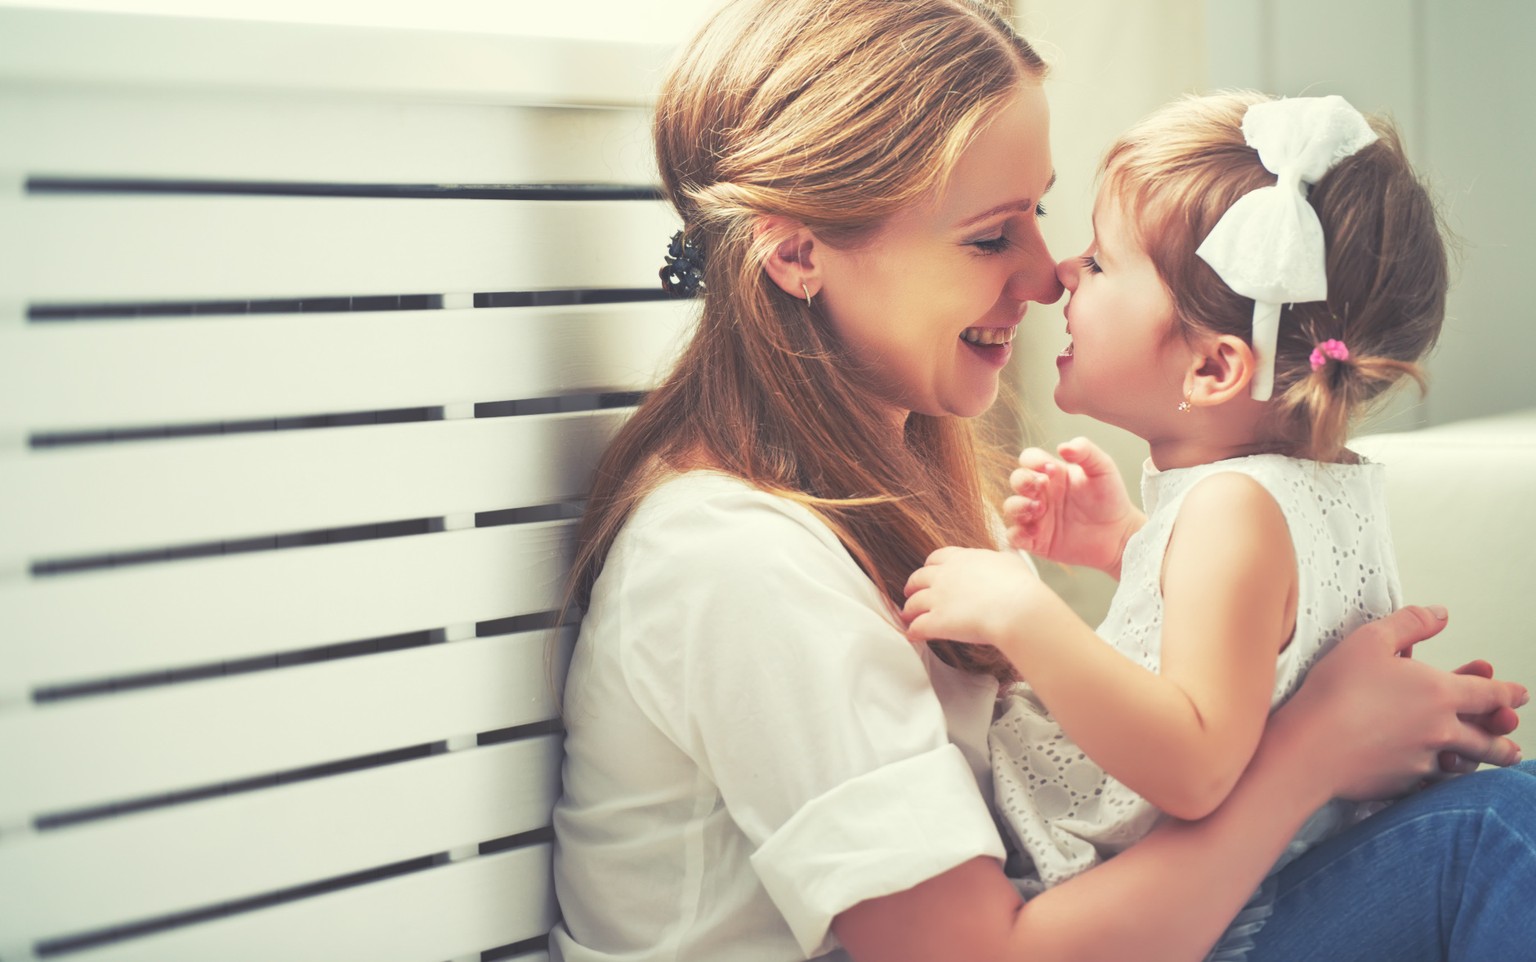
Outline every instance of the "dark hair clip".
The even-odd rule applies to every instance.
[[[659,274],[662,288],[666,293],[687,297],[695,296],[704,286],[703,270],[705,257],[692,240],[686,239],[680,230],[672,236],[665,257],[666,264],[660,269]]]

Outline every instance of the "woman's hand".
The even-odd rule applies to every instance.
[[[1312,669],[1296,695],[1271,718],[1272,737],[1303,739],[1311,744],[1320,777],[1331,780],[1331,794],[1360,801],[1399,796],[1448,771],[1468,770],[1479,762],[1505,766],[1520,760],[1519,747],[1507,737],[1517,722],[1513,711],[1530,697],[1522,685],[1493,679],[1487,662],[1473,662],[1454,673],[1440,670],[1409,658],[1414,645],[1439,633],[1446,623],[1445,609],[1410,607],[1354,631]]]
[[[1016,548],[1060,563],[1090,566],[1118,577],[1125,542],[1145,523],[1145,516],[1131,503],[1123,478],[1106,452],[1081,436],[1058,445],[1057,456],[1038,448],[1027,448],[1020,456],[1020,466],[1009,478],[1016,495],[1006,499],[1002,508],[1010,542]]]

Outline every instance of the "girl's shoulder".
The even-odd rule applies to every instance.
[[[1381,484],[1385,476],[1382,465],[1360,458],[1347,462],[1322,462],[1275,453],[1264,453],[1244,456],[1162,472],[1153,479],[1160,489],[1159,493],[1164,500],[1186,495],[1194,489],[1223,475],[1241,475],[1253,480],[1277,497],[1299,490],[1333,489],[1344,491],[1370,488]]]
[[[1385,477],[1383,465],[1360,459],[1352,463],[1321,462],[1277,454],[1257,454],[1181,469],[1165,481],[1158,500],[1163,511],[1183,521],[1196,512],[1235,517],[1258,517],[1277,509],[1294,532],[1298,527],[1307,530],[1338,523],[1344,514],[1362,523],[1384,513]]]

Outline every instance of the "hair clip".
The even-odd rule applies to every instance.
[[[666,293],[687,297],[695,296],[704,286],[703,274],[704,262],[703,254],[691,239],[686,239],[682,231],[678,231],[671,237],[665,258],[666,264],[658,271],[662,288]]]
[[[1317,344],[1311,353],[1309,358],[1311,369],[1316,371],[1325,366],[1330,359],[1342,362],[1349,360],[1350,354],[1344,342],[1334,339],[1329,339]]]

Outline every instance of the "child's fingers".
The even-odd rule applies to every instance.
[[[1058,454],[1063,461],[1080,466],[1086,474],[1093,476],[1111,473],[1117,470],[1112,458],[1100,447],[1085,437],[1076,437],[1058,446]]]
[[[1046,473],[1040,470],[1020,467],[1012,472],[1009,479],[1010,486],[1017,494],[1033,497],[1039,497],[1046,487],[1050,479]]]
[[[1015,495],[1005,499],[1002,506],[1005,523],[1013,524],[1038,519],[1044,510],[1044,503],[1029,497]]]
[[[1057,456],[1039,447],[1030,447],[1023,450],[1019,457],[1018,462],[1021,467],[1032,470],[1037,470],[1043,465],[1057,460]]]
[[[910,600],[918,592],[923,590],[931,585],[932,573],[928,568],[924,567],[914,572],[909,577],[904,587],[904,594]]]

